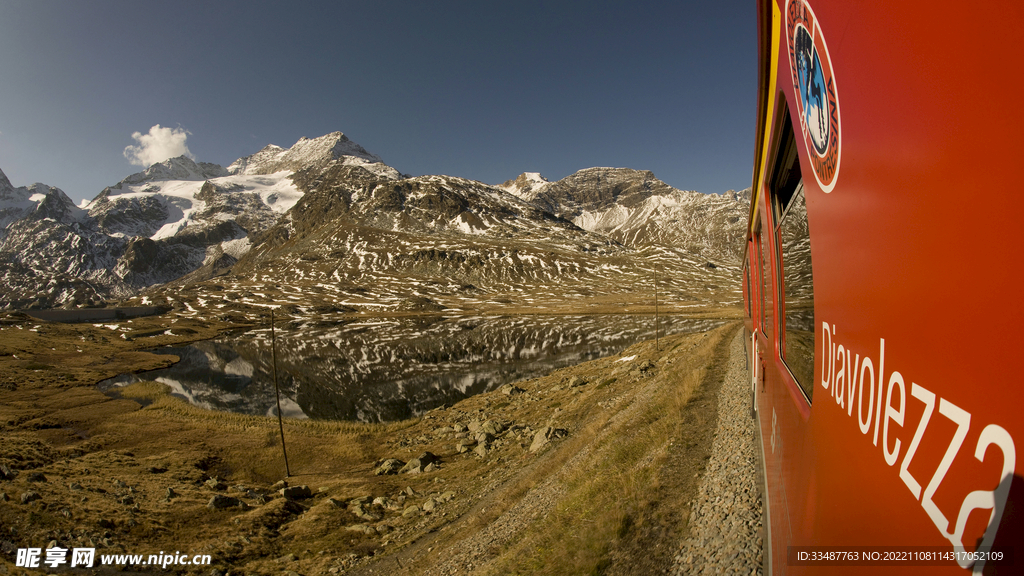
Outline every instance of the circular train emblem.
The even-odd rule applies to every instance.
[[[786,26],[790,65],[796,101],[796,111],[816,179],[822,190],[827,193],[833,189],[839,172],[841,144],[840,116],[838,98],[831,62],[827,48],[813,11],[805,0],[788,0],[786,8]]]

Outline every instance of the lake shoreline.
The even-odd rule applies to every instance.
[[[491,315],[352,318],[333,323],[293,321],[279,323],[276,333],[277,375],[284,417],[371,422],[385,422],[417,417],[440,405],[451,405],[470,396],[593,359],[614,355],[634,343],[655,338],[656,320],[651,316],[590,314],[586,315]],[[156,355],[177,357],[178,361],[163,369],[116,376],[97,383],[101,391],[115,397],[119,388],[135,382],[154,379],[171,387],[173,395],[199,407],[253,415],[276,415],[276,400],[269,328],[262,325],[246,331],[231,331],[211,340],[146,350]],[[670,315],[656,321],[659,336],[705,331],[726,321]]]

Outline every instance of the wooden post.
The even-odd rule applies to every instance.
[[[286,478],[290,477],[290,470],[287,457],[283,427],[283,420],[280,402],[280,392],[278,383],[276,363],[276,334],[274,324],[274,315],[273,308],[271,308],[271,322],[272,344],[272,369],[276,395],[277,411],[279,423],[279,427],[282,444],[282,448],[286,470]]]
[[[657,264],[655,262],[654,269],[654,283],[655,305],[655,327],[656,347],[656,351],[660,351],[659,328],[658,292]]]

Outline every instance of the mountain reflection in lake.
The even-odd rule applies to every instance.
[[[498,388],[503,384],[539,376],[562,367],[618,353],[634,343],[654,338],[653,318],[623,315],[600,316],[443,317],[361,320],[330,324],[292,324],[277,331],[278,378],[282,392],[282,411],[284,416],[367,421],[394,421],[416,416],[443,404],[452,404],[469,396]],[[271,356],[270,327],[180,347],[167,347],[152,352],[179,356],[182,360],[169,368],[112,378],[99,383],[102,391],[142,380],[154,380],[171,386],[172,393],[200,407],[250,414],[276,415]],[[705,331],[723,323],[717,320],[662,317],[661,334]]]

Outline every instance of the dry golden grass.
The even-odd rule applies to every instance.
[[[560,448],[565,453],[536,474],[557,474],[565,492],[546,518],[524,531],[521,539],[506,549],[490,568],[488,574],[604,574],[618,562],[620,571],[631,573],[628,563],[636,558],[621,558],[633,535],[646,524],[656,523],[664,505],[683,507],[689,500],[685,493],[676,493],[677,503],[658,503],[659,488],[679,488],[679,479],[666,478],[662,473],[671,445],[688,441],[678,436],[685,416],[713,419],[712,415],[686,409],[706,377],[711,357],[732,330],[720,329],[702,343],[700,335],[666,338],[663,344],[667,350],[658,360],[659,374],[650,381],[638,383],[627,408],[617,412],[604,411],[588,421],[586,427]],[[684,470],[691,476],[704,463],[698,449]],[[565,460],[586,450],[588,455],[582,465],[566,467]],[[678,543],[684,535],[684,527],[680,525],[668,539]],[[670,368],[667,363],[684,364],[678,369]],[[524,481],[537,483],[540,478],[531,478]]]

